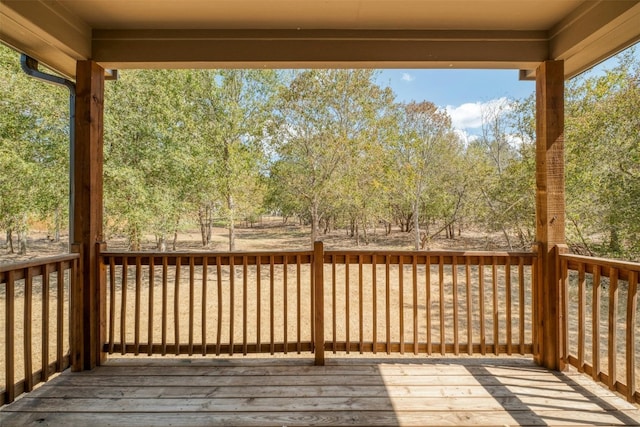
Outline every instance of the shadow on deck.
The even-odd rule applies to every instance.
[[[640,410],[578,372],[561,373],[549,371],[536,365],[528,358],[409,358],[337,357],[327,358],[327,366],[316,368],[308,358],[245,358],[241,359],[181,358],[134,358],[111,359],[107,365],[90,372],[74,373],[66,372],[0,410],[0,426],[52,425],[182,426],[249,425],[255,426],[276,425],[470,425],[640,425]]]

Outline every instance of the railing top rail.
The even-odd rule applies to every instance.
[[[278,256],[289,255],[313,255],[313,250],[299,250],[277,251],[237,251],[229,252],[207,251],[182,251],[170,252],[138,251],[134,252],[122,251],[114,251],[108,250],[106,251],[102,251],[100,255],[111,257],[169,257],[173,258],[178,257],[203,257],[254,256],[267,256],[274,255]]]
[[[571,254],[560,254],[560,257],[568,261],[573,261],[577,263],[591,265],[595,265],[603,267],[611,267],[616,268],[620,270],[633,271],[640,272],[640,263],[625,261],[602,258],[579,255]]]
[[[518,257],[533,258],[537,256],[537,252],[527,251],[478,251],[460,250],[416,251],[394,250],[365,250],[367,251],[347,249],[349,250],[325,250],[324,253],[328,255],[362,255],[366,256],[377,255],[404,256],[427,256],[436,257],[440,256],[475,257]]]
[[[12,263],[0,264],[0,273],[11,271],[20,270],[28,268],[51,264],[55,264],[59,262],[63,262],[73,260],[79,258],[79,254],[75,253],[68,254],[33,259],[31,260]]]

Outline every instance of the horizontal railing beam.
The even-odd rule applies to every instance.
[[[178,252],[162,253],[132,252],[120,252],[106,251],[99,254],[105,264],[109,264],[109,260],[113,259],[115,265],[121,265],[126,257],[128,265],[134,265],[139,261],[140,265],[148,266],[153,258],[154,265],[162,265],[163,260],[167,259],[167,265],[171,266],[175,266],[180,258],[180,265],[189,265],[192,259],[195,266],[200,266],[205,265],[205,260],[208,266],[216,265],[218,258],[220,261],[220,265],[229,266],[233,260],[233,265],[243,265],[243,260],[246,256],[246,265],[269,264],[272,257],[274,265],[291,264],[295,264],[299,258],[301,264],[311,264],[313,257],[312,251],[268,252],[249,252],[215,253],[211,252],[201,253]]]

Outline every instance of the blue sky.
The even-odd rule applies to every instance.
[[[472,70],[448,69],[444,70],[436,69],[396,69],[381,71],[378,79],[381,84],[389,84],[394,90],[397,95],[397,100],[407,102],[414,100],[419,102],[425,100],[430,101],[441,107],[452,106],[459,106],[466,103],[486,102],[503,97],[512,98],[524,98],[535,92],[535,81],[519,81],[517,70]]]
[[[453,126],[468,135],[475,135],[479,134],[481,124],[480,115],[484,105],[499,102],[505,99],[523,99],[535,92],[535,81],[520,81],[518,70],[416,69],[388,69],[380,71],[378,78],[379,84],[392,87],[397,96],[397,101],[402,102],[419,101],[429,101],[448,111],[452,118]],[[617,58],[613,57],[599,65],[591,71],[596,73],[616,65]],[[634,50],[640,62],[640,42]]]
[[[535,81],[520,81],[518,70],[420,69],[395,69],[391,70],[382,70],[377,78],[381,85],[388,85],[393,88],[399,102],[422,101],[429,101],[448,111],[454,126],[464,134],[475,135],[479,134],[481,123],[481,113],[484,105],[499,102],[505,99],[521,99],[530,96],[535,90]]]

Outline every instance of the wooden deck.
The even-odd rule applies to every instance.
[[[578,372],[558,373],[539,368],[528,358],[376,358],[358,357],[342,358],[330,356],[325,367],[312,366],[312,359],[252,358],[217,359],[137,358],[111,359],[107,365],[90,372],[72,373],[67,371],[0,410],[0,426],[56,425],[131,426],[298,425],[434,425],[477,426],[502,425],[640,425],[640,410]]]

